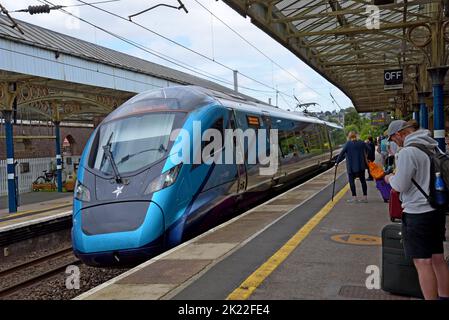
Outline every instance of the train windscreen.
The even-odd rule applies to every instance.
[[[177,121],[180,117],[184,117],[182,113],[147,113],[108,122],[102,125],[99,130],[98,145],[95,151],[94,162],[94,168],[106,174],[114,174],[114,164],[120,173],[132,172],[152,164],[166,156],[168,152],[170,135]]]

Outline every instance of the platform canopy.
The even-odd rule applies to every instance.
[[[431,36],[433,24],[437,18],[443,23],[445,19],[442,12],[443,6],[441,0],[372,0],[287,0],[279,1],[245,0],[222,0],[245,17],[249,16],[254,24],[287,48],[316,71],[344,92],[351,99],[358,112],[368,112],[393,109],[399,106],[408,108],[416,102],[416,91],[429,90],[424,86],[419,89],[419,82],[428,83],[428,79],[419,79],[420,69],[431,66]],[[403,89],[384,90],[384,70],[403,69],[404,80]],[[376,16],[377,12],[380,24],[376,26]],[[445,41],[444,47],[449,43],[441,37],[441,41]],[[421,78],[426,74],[425,68]]]

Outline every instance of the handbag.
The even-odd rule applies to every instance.
[[[385,173],[381,166],[380,166],[373,162],[369,161],[368,162],[368,169],[372,177],[377,180],[381,179],[384,177]]]

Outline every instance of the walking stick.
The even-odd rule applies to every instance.
[[[336,163],[335,168],[334,179],[333,183],[332,198],[332,202],[333,202],[335,190],[336,177],[337,173],[338,163]]]

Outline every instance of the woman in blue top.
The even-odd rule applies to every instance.
[[[344,146],[336,162],[336,165],[343,160],[344,156],[346,156],[346,162],[348,178],[352,195],[352,199],[346,200],[349,202],[368,202],[367,197],[367,186],[365,178],[365,171],[367,167],[366,162],[367,153],[367,149],[366,144],[362,141],[357,139],[357,132],[351,131],[348,136],[348,140]],[[359,178],[362,186],[363,198],[359,200],[357,197],[355,183],[355,178]]]

